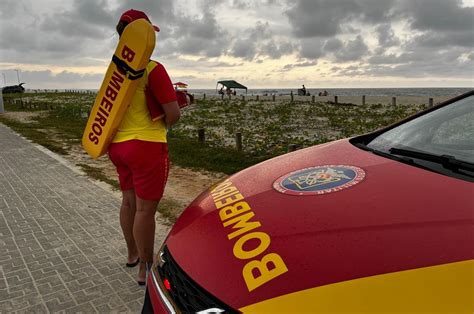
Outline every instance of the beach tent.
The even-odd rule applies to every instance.
[[[179,88],[187,88],[188,86],[188,84],[181,82],[175,82],[177,83],[173,83],[173,85]]]
[[[220,83],[224,87],[231,89],[245,89],[247,93],[247,87],[239,83],[234,80],[226,80],[224,81],[218,81],[216,85],[216,92]]]

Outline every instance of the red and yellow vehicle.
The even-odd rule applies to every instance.
[[[170,232],[148,277],[145,310],[153,309],[156,313],[195,312],[199,313],[242,312],[247,313],[300,312],[323,313],[387,312],[396,313],[474,313],[474,90],[389,127],[366,135],[315,146],[266,161],[231,176],[202,194],[187,207]]]

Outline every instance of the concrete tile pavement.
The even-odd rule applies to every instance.
[[[125,268],[126,249],[119,224],[118,209],[121,201],[116,194],[99,186],[59,158],[19,136],[0,123],[0,312],[85,312],[140,312],[145,290],[135,283],[136,269]],[[157,225],[156,248],[160,245],[167,231],[165,226]]]

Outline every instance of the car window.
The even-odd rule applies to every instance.
[[[467,97],[428,113],[392,129],[378,136],[370,142],[367,146],[373,149],[385,152],[389,152],[391,148],[406,148],[438,155],[449,155],[466,162],[474,163],[474,96]]]
[[[435,132],[432,140],[433,144],[448,145],[467,145],[472,144],[472,140],[474,139],[474,111],[463,116],[452,119],[441,124],[439,128]]]

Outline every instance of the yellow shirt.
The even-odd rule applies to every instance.
[[[163,118],[153,122],[151,119],[148,108],[146,103],[145,88],[148,83],[148,74],[158,65],[154,62],[149,62],[146,68],[145,75],[139,79],[140,81],[138,87],[130,104],[125,114],[117,132],[112,142],[115,143],[123,142],[136,139],[146,141],[167,143],[167,129]]]

